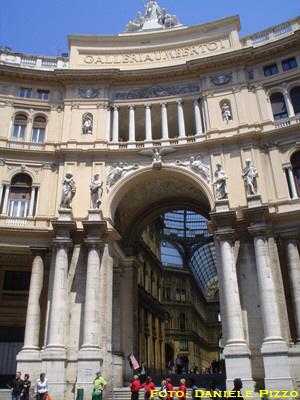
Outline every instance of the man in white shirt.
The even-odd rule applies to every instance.
[[[34,396],[35,396],[37,400],[46,400],[46,399],[48,392],[48,381],[46,377],[45,379],[45,373],[41,373],[40,375],[40,379],[37,380],[35,384],[34,391]]]

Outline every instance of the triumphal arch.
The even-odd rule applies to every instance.
[[[132,374],[127,358],[131,353],[154,374],[165,373],[167,365],[179,354],[185,369],[210,369],[214,359],[225,360],[227,389],[231,389],[234,378],[242,378],[245,389],[300,390],[300,263],[299,259],[300,183],[300,40],[299,17],[262,31],[240,38],[240,17],[234,16],[191,27],[151,0],[122,33],[114,36],[72,35],[68,37],[70,54],[55,58],[16,53],[9,48],[1,48],[0,55],[0,213],[0,375],[2,384],[17,368],[23,373],[29,372],[33,381],[42,370],[47,374],[52,396],[61,399],[73,399],[79,389],[84,389],[84,398],[89,399],[94,373],[100,369],[110,386],[121,387],[130,381]]]

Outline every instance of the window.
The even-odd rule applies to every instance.
[[[32,137],[32,142],[37,143],[44,143],[45,137],[46,118],[42,116],[39,116],[35,117],[33,122]]]
[[[292,164],[294,178],[297,192],[298,193],[298,197],[300,197],[300,151],[299,151],[295,153],[294,153],[291,158],[291,166]]]
[[[169,300],[167,301],[171,300],[171,291],[170,287],[167,287],[166,290],[166,300]]]
[[[184,302],[186,301],[186,293],[185,289],[181,289],[181,301]]]
[[[37,92],[37,99],[46,100],[48,100],[49,96],[49,90],[42,90],[38,89]]]
[[[288,116],[287,110],[283,94],[279,92],[278,92],[271,94],[270,98],[273,114],[274,120],[282,119],[283,118],[287,118]]]
[[[180,313],[179,320],[179,326],[180,330],[185,330],[186,328],[186,319],[184,314],[182,313]]]
[[[184,339],[182,340],[180,340],[180,350],[183,351],[188,351],[188,340]]]
[[[292,57],[292,58],[285,60],[282,61],[282,66],[284,71],[288,71],[289,70],[297,67],[297,63],[295,57]]]
[[[291,101],[294,109],[294,113],[297,115],[298,114],[300,114],[300,86],[299,86],[292,88],[290,92]]]
[[[30,276],[31,276],[30,272],[26,271],[5,271],[3,290],[6,291],[24,291],[28,292],[29,291],[30,283]]]
[[[12,135],[12,139],[18,141],[24,141],[25,134],[25,130],[27,123],[27,116],[24,114],[17,114],[15,117],[14,122]]]
[[[12,178],[11,184],[11,188],[9,198],[9,206],[8,215],[16,217],[27,217],[29,212],[31,193],[32,180],[30,176],[26,174],[21,173],[16,175]]]
[[[264,75],[267,77],[278,73],[278,69],[277,64],[274,64],[264,67]]]
[[[28,88],[20,88],[19,95],[19,97],[27,98],[31,98],[32,93],[32,89]]]
[[[180,289],[176,289],[176,301],[180,301],[181,300]]]

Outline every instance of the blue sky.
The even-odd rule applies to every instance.
[[[72,34],[116,34],[123,31],[128,20],[134,19],[137,11],[143,9],[142,0],[28,0],[0,0],[0,45],[11,47],[13,51],[26,53],[57,56],[59,47],[64,52],[68,52],[67,35]],[[254,33],[287,20],[296,16],[300,15],[300,0],[254,0],[250,1],[240,0],[216,0],[212,1],[192,0],[158,0],[160,6],[167,8],[170,13],[176,14],[181,23],[189,25],[196,25],[239,13],[241,22],[241,29],[240,36],[244,36],[250,33]]]

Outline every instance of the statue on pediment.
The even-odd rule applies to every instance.
[[[148,20],[157,20],[160,18],[161,12],[160,8],[158,5],[157,1],[153,0],[149,0],[151,1],[146,4],[145,5],[144,0],[143,1],[143,2],[145,10],[145,19]]]
[[[167,9],[165,8],[163,8],[162,11],[160,18],[160,22],[167,28],[175,26],[179,24],[179,22],[176,16],[177,15],[171,15],[167,13]]]
[[[143,26],[145,22],[145,18],[143,17],[141,12],[139,11],[138,10],[137,15],[134,21],[129,21],[127,26],[126,27],[126,31],[128,32],[132,32],[139,31]]]

